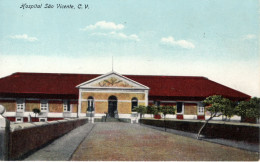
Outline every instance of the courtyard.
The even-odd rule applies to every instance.
[[[144,126],[136,124],[120,123],[96,123],[83,141],[78,147],[72,156],[70,160],[101,160],[110,161],[114,160],[123,161],[158,160],[184,161],[189,160],[230,160],[234,161],[249,160],[258,160],[259,153],[246,151],[239,149],[203,141],[193,139],[186,137],[180,136],[165,132],[148,128]]]

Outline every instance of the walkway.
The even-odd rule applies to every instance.
[[[46,147],[36,152],[26,159],[24,160],[89,160],[107,160],[111,161],[114,160],[121,161],[126,160],[130,161],[151,160],[167,160],[176,161],[180,160],[184,161],[193,160],[213,160],[217,161],[221,160],[244,161],[252,160],[257,161],[259,154],[255,152],[246,151],[235,148],[198,140],[153,129],[138,124],[118,123],[95,123],[94,125],[90,124],[87,124],[74,130],[68,134],[55,141]]]
[[[65,161],[69,160],[74,152],[87,135],[90,133],[94,125],[90,124],[86,124],[82,126],[73,130],[67,134],[59,138],[50,144],[43,148],[35,152],[24,160],[27,161],[33,161],[37,160],[42,161]]]

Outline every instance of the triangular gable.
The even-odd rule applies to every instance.
[[[106,74],[105,74],[90,80],[80,84],[77,86],[75,87],[80,88],[113,88],[132,89],[149,89],[149,87],[123,76],[115,72],[111,72]]]

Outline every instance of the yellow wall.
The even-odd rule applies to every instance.
[[[6,109],[7,112],[16,112],[17,107],[16,102],[17,101],[7,101],[3,100],[5,101],[0,101],[0,105],[3,105]],[[37,101],[25,100],[25,111],[28,112],[32,112],[33,109],[36,108],[40,109],[40,101]],[[55,103],[49,102],[48,104],[49,108],[49,112],[55,112],[62,113],[63,111],[63,103]],[[72,111],[73,113],[77,113],[77,108],[78,104],[71,104]]]
[[[103,93],[87,92],[82,92],[82,99],[88,99],[89,96],[91,96],[96,100],[108,100],[109,97],[113,95],[114,96],[116,96],[118,100],[130,100],[134,97],[135,97],[139,100],[145,100],[145,94],[139,93]]]
[[[141,100],[145,100],[145,94],[143,93],[104,93],[86,92],[82,92],[82,99],[88,99],[89,96],[91,96],[95,99],[93,100],[105,100],[107,101],[98,102],[100,101],[95,101],[95,113],[103,113],[108,112],[108,98],[111,96],[116,96],[118,100],[126,100],[129,102],[118,102],[117,109],[119,114],[127,114],[131,113],[131,101],[133,97],[136,97],[139,101]],[[86,113],[87,105],[87,101],[82,101],[81,108],[82,106],[81,111],[82,113]],[[138,102],[138,105],[145,105],[145,103],[143,102]]]
[[[138,106],[145,106],[145,102],[138,102]]]
[[[131,113],[131,102],[118,102],[117,105],[117,109],[119,114],[127,114]],[[108,112],[108,102],[95,102],[95,113],[103,113]],[[145,103],[138,103],[138,105],[143,105],[144,107]]]
[[[185,106],[184,110],[184,114],[187,115],[197,115],[197,104],[192,104],[194,105],[188,104],[183,105]]]
[[[118,102],[118,113],[121,114],[127,114],[131,113],[131,102]]]
[[[106,112],[107,114],[108,110],[108,102],[95,102],[95,113],[105,113]]]
[[[49,106],[49,112],[59,112],[59,113],[63,112],[63,103],[50,103],[48,104]]]
[[[81,104],[81,113],[86,113],[88,103],[86,102],[88,101],[82,101]]]
[[[40,109],[40,103],[35,103],[25,102],[25,111],[32,112],[33,109],[36,108]]]
[[[78,107],[77,109],[78,104],[71,104],[72,109],[72,113],[77,113]]]
[[[0,105],[3,105],[5,108],[7,113],[8,112],[15,112],[16,110],[16,101],[7,101],[9,102],[5,101],[4,102],[0,102]]]

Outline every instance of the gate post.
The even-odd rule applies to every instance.
[[[0,142],[1,140],[0,145],[0,160],[8,160],[8,149],[9,137],[10,123],[7,119],[2,116],[2,115],[5,111],[5,110],[4,106],[0,105]]]

